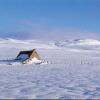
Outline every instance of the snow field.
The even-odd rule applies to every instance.
[[[48,61],[48,64],[43,64],[39,65],[33,64],[35,63],[25,65],[19,64],[10,65],[6,64],[7,60],[15,58],[19,51],[23,48],[31,49],[32,45],[28,47],[28,44],[27,46],[20,44],[20,47],[15,48],[10,45],[8,45],[4,47],[0,47],[0,99],[6,99],[4,98],[15,99],[100,99],[100,78],[99,80],[100,74],[100,52],[97,50],[82,50],[76,49],[76,50],[64,48],[36,48],[37,51],[40,55],[42,59]]]

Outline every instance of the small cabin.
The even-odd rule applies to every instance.
[[[33,61],[34,62],[35,61],[39,63],[41,59],[40,59],[39,55],[36,51],[35,49],[28,51],[20,51],[20,52],[16,58],[14,59],[19,61],[23,63],[21,64],[26,64]]]

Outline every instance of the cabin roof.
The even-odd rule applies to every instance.
[[[15,59],[18,60],[23,59],[24,56],[24,59],[30,58],[31,59],[35,57],[38,59],[40,59],[40,58],[38,54],[34,48],[33,50],[27,51],[20,51],[20,53],[18,55]]]
[[[20,51],[20,54],[19,52],[18,56],[22,54],[28,54],[29,56],[36,50],[34,49],[30,51]]]

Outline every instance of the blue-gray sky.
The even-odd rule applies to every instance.
[[[100,32],[100,0],[0,0],[0,37],[15,37],[24,39],[25,38],[33,38],[37,39],[40,38],[57,39],[70,38],[74,37],[78,38],[81,37],[94,38],[99,36]]]

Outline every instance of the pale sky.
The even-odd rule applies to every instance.
[[[100,30],[100,0],[0,0],[0,37],[7,37],[25,39],[29,39],[27,38],[36,39],[44,38],[49,39],[60,39],[73,38],[73,37],[77,38],[81,37],[92,38],[99,38]]]

